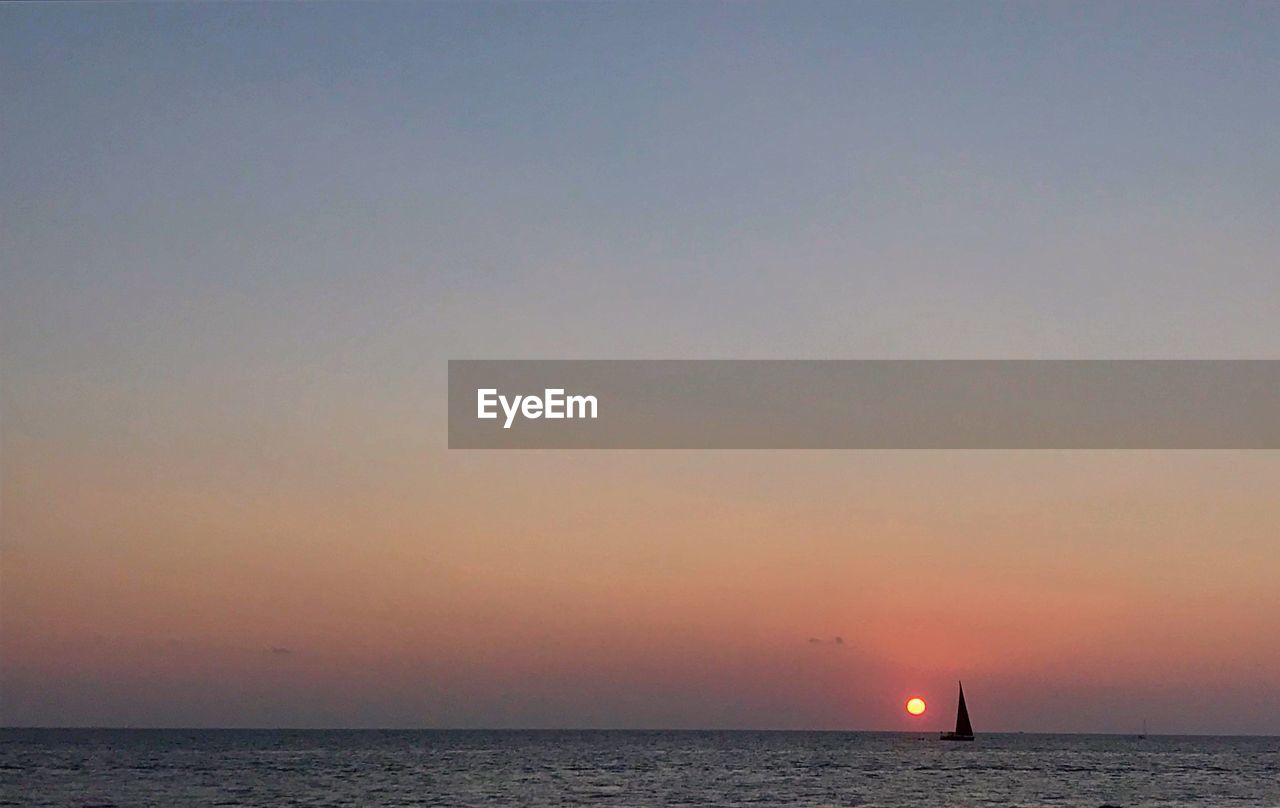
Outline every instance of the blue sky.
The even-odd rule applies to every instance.
[[[322,317],[340,334],[360,326],[325,307],[330,298],[376,308],[391,326],[421,333],[396,304],[414,298],[439,329],[430,341],[462,354],[591,352],[666,355],[1014,355],[1269,356],[1276,354],[1277,239],[1273,225],[1280,185],[1277,12],[1274,5],[1142,4],[970,5],[824,4],[355,5],[12,6],[5,10],[5,214],[11,288],[49,302],[10,310],[11,340],[37,351],[28,337],[61,313],[77,322],[58,338],[65,351],[89,350],[90,329],[164,310],[225,306],[209,316],[276,341],[294,318]],[[522,334],[503,339],[468,323],[513,317]]]

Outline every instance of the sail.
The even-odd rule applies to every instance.
[[[959,736],[973,736],[973,731],[966,705],[962,684],[961,682],[959,692],[959,698],[955,734]]]

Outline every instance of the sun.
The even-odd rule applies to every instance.
[[[906,711],[913,716],[919,716],[925,713],[927,706],[924,700],[918,697],[913,697],[908,699],[905,705]]]

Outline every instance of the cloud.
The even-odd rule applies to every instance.
[[[279,646],[272,646],[270,649],[270,653],[274,655],[289,655],[293,653],[290,648]]]
[[[845,639],[841,636],[835,636],[829,639],[814,637],[808,637],[808,643],[812,645],[824,645],[845,646]]]

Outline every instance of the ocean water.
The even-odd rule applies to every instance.
[[[940,743],[934,736],[888,733],[619,731],[364,731],[40,730],[0,729],[0,804],[31,806],[179,806],[183,805],[594,806],[705,805],[885,806],[946,805],[1088,806],[1195,805],[1280,806],[1280,737],[1148,737],[1018,734],[981,735],[974,743]]]

